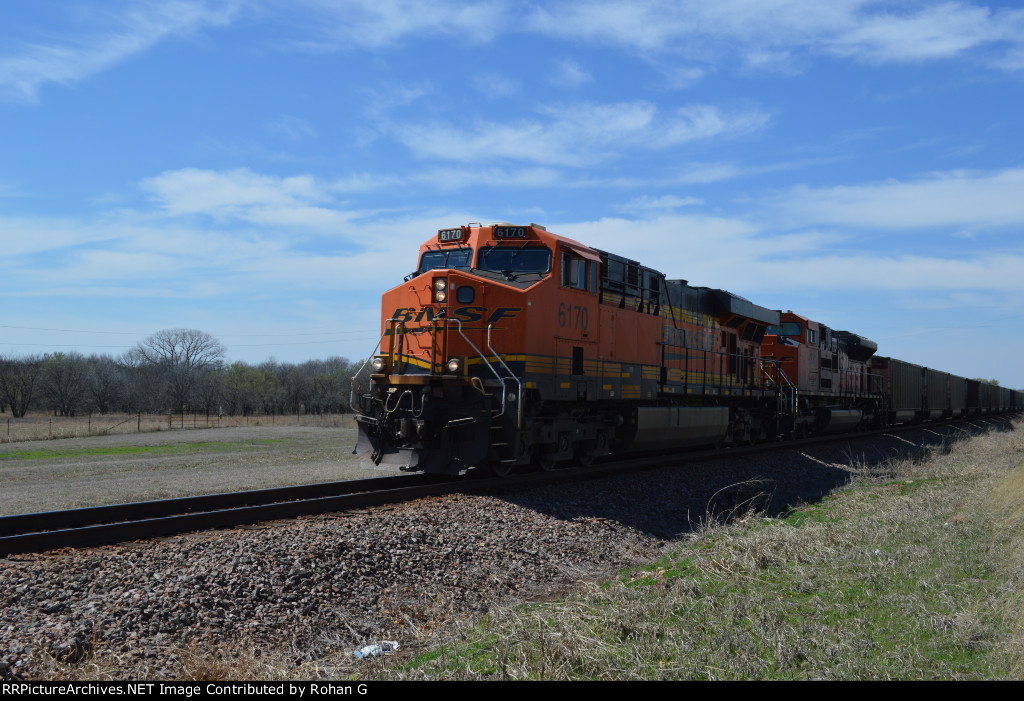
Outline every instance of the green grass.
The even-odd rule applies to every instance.
[[[1024,442],[1019,431],[1003,439],[997,458],[985,454],[988,437],[975,440],[976,457],[966,447],[925,461],[892,464],[888,474],[862,478],[814,503],[801,505],[777,520],[750,514],[737,522],[709,527],[656,562],[629,569],[562,601],[495,611],[482,623],[461,629],[456,637],[407,663],[376,672],[385,679],[978,679],[1013,677],[1021,668],[1020,596],[1014,593],[1024,571],[1009,554],[1020,550],[1021,527],[1011,536],[985,505],[985,497],[1024,451]],[[1004,500],[1006,513],[1022,514],[1023,488]]]
[[[87,457],[100,457],[146,455],[177,455],[204,452],[230,452],[255,449],[263,445],[283,443],[284,439],[264,439],[239,442],[202,442],[149,446],[118,446],[83,448],[49,449],[49,448],[22,450],[0,453],[0,461],[39,460],[48,460]]]

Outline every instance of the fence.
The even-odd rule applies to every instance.
[[[352,416],[348,414],[321,414],[225,416],[195,412],[172,414],[147,414],[143,413],[125,414],[92,414],[70,417],[62,417],[45,414],[30,415],[23,418],[0,416],[0,443],[118,434],[179,430],[198,430],[208,428],[269,425],[327,427],[342,427],[350,425]]]

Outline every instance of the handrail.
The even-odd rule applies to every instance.
[[[799,400],[799,389],[788,377],[782,369],[780,360],[767,360],[761,356],[759,363],[763,377],[776,386],[778,408],[777,410],[779,414],[783,413],[782,399],[786,388],[792,392],[792,408],[794,415],[796,414]],[[775,370],[776,376],[773,378],[765,367],[766,363]],[[784,387],[780,379],[786,382]]]
[[[484,355],[462,331],[461,320],[457,318],[449,318],[445,317],[445,322],[454,321],[457,325],[457,330],[460,335],[466,342],[477,354],[502,385],[501,406],[501,411],[491,418],[497,418],[504,415],[505,407],[506,386],[505,381],[494,368]]]
[[[488,349],[497,359],[508,373],[510,377],[516,381],[518,390],[517,397],[518,397],[517,426],[518,430],[522,428],[523,399],[522,390],[522,384],[519,378],[514,374],[501,357],[493,348],[491,342],[491,331],[494,324],[489,324],[487,330],[487,345]],[[503,406],[504,404],[504,396],[503,398]]]
[[[389,333],[391,329],[387,328],[389,323],[396,323],[398,319],[394,318],[385,320],[385,329],[380,338],[374,347],[367,359],[357,372],[350,379],[351,388],[350,393],[350,407],[355,409],[354,397],[359,385],[358,377],[377,354],[383,340]]]

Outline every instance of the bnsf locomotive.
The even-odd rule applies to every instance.
[[[444,230],[421,246],[417,269],[382,297],[382,337],[374,352],[368,388],[353,377],[353,398],[359,430],[357,452],[369,461],[406,470],[457,475],[476,465],[504,475],[516,466],[533,464],[546,471],[570,460],[584,465],[607,453],[740,443],[1022,408],[1024,394],[876,355],[877,344],[856,334],[832,329],[795,314],[770,310],[721,289],[694,287],[633,261],[548,232],[542,225],[472,224]]]

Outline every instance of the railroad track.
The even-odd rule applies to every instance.
[[[1007,416],[972,418],[937,424],[913,425],[848,434],[827,435],[794,441],[771,442],[720,450],[693,450],[671,455],[649,455],[611,459],[586,467],[578,466],[546,472],[531,472],[496,478],[471,474],[458,479],[428,475],[405,475],[207,495],[0,517],[0,556],[44,551],[64,547],[85,547],[325,513],[400,502],[449,493],[472,493],[607,476],[620,473],[779,450],[790,450],[912,430],[925,430],[966,423],[978,428],[1010,420]]]
[[[417,498],[451,489],[445,480],[425,475],[408,475],[206,495],[0,517],[0,556],[66,547],[77,547],[112,543],[305,515],[350,509]]]

